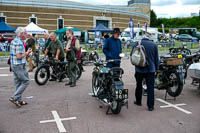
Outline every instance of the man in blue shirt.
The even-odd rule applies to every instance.
[[[26,64],[26,57],[33,51],[30,49],[28,49],[26,53],[24,48],[23,41],[26,40],[27,33],[26,32],[25,28],[19,27],[18,29],[17,27],[16,33],[17,37],[11,42],[10,49],[10,56],[11,66],[14,76],[14,81],[16,90],[14,94],[13,95],[9,100],[10,101],[16,105],[18,107],[22,107],[20,106],[25,105],[28,103],[24,101],[22,101],[22,95],[24,91],[27,87],[29,84],[29,78],[28,73],[25,66]]]
[[[121,42],[119,38],[119,37],[121,33],[119,28],[115,28],[113,31],[113,36],[107,39],[104,43],[103,50],[104,55],[105,53],[106,59],[107,60],[115,59],[119,60],[122,58],[119,56],[122,51]],[[116,62],[111,62],[106,65],[111,68],[114,67],[120,67],[120,65],[121,61],[114,61]]]
[[[142,92],[143,90],[142,83],[144,79],[146,80],[147,90],[147,95],[148,93],[147,100],[147,104],[149,112],[154,110],[154,80],[156,73],[156,72],[159,67],[159,58],[157,45],[150,40],[146,37],[145,38],[141,40],[141,43],[144,47],[146,52],[148,64],[148,66],[143,68],[141,67],[136,67],[135,70],[136,71],[135,76],[137,84],[136,87],[135,93],[136,101],[133,103],[139,106],[141,106],[142,100]]]

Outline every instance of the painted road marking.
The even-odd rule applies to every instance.
[[[0,70],[8,69],[9,70],[11,68],[7,67],[1,67]]]
[[[13,74],[0,74],[0,77],[6,77],[13,76]],[[29,73],[29,75],[34,75],[34,73]]]
[[[159,98],[156,99],[156,100],[165,104],[168,104],[164,106],[160,106],[160,108],[167,108],[171,107],[176,109],[184,113],[188,114],[192,114],[192,112],[190,112],[184,109],[180,108],[180,106],[184,106],[187,104],[182,103],[184,104],[172,104],[163,100]]]
[[[0,74],[0,77],[5,77],[12,76],[14,74]]]
[[[64,133],[62,132],[66,132],[66,130],[62,122],[62,121],[66,121],[78,119],[76,117],[64,118],[60,118],[60,117],[57,112],[58,111],[51,111],[54,118],[55,119],[49,120],[40,121],[41,124],[45,123],[56,122],[57,127],[59,131],[59,132]]]

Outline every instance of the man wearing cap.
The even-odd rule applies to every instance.
[[[120,62],[121,57],[119,56],[121,52],[122,53],[121,41],[120,41],[119,37],[121,33],[119,28],[114,28],[112,37],[108,38],[104,43],[103,50],[104,55],[105,53],[106,59],[107,60],[116,59],[118,60],[119,58],[119,61],[111,62],[110,62],[106,65],[111,68],[114,67],[120,67],[121,60]]]

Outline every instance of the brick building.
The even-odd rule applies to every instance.
[[[44,1],[38,0],[0,0],[0,21],[5,21],[9,25],[13,27],[20,26],[25,26],[29,24],[27,23],[33,22],[42,28],[47,29],[51,32],[61,28],[69,26],[77,28],[86,31],[91,28],[95,27],[102,22],[106,27],[111,28],[118,27],[122,30],[128,27],[130,18],[134,18],[133,19],[135,26],[143,26],[146,21],[149,25],[150,19],[150,0],[132,0],[127,3],[127,5],[117,5],[119,6],[113,5],[93,5],[75,2],[64,0],[48,0]]]

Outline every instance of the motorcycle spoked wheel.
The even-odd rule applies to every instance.
[[[45,85],[50,77],[50,71],[46,66],[42,66],[38,68],[37,69],[34,76],[35,80],[38,85]]]
[[[92,80],[92,91],[94,96],[98,96],[97,95],[100,89],[99,82],[97,78],[97,76],[93,75]]]
[[[180,80],[181,80],[178,74],[179,73],[173,72],[172,71],[169,75],[169,86],[167,90],[167,92],[170,96],[175,97],[179,96],[181,93],[183,89],[183,85]]]
[[[122,101],[120,100],[118,100],[114,98],[113,99],[111,102],[111,105],[110,105],[112,113],[115,114],[119,114],[121,111],[122,105]],[[115,87],[116,88],[114,84],[111,84],[111,89],[112,87],[115,91]]]
[[[111,110],[113,114],[119,114],[121,112],[122,102],[120,101],[113,100],[111,103]]]
[[[77,77],[76,78],[77,80],[80,79],[81,75],[82,75],[82,71],[80,67],[77,65],[76,68],[77,74],[76,75]]]

